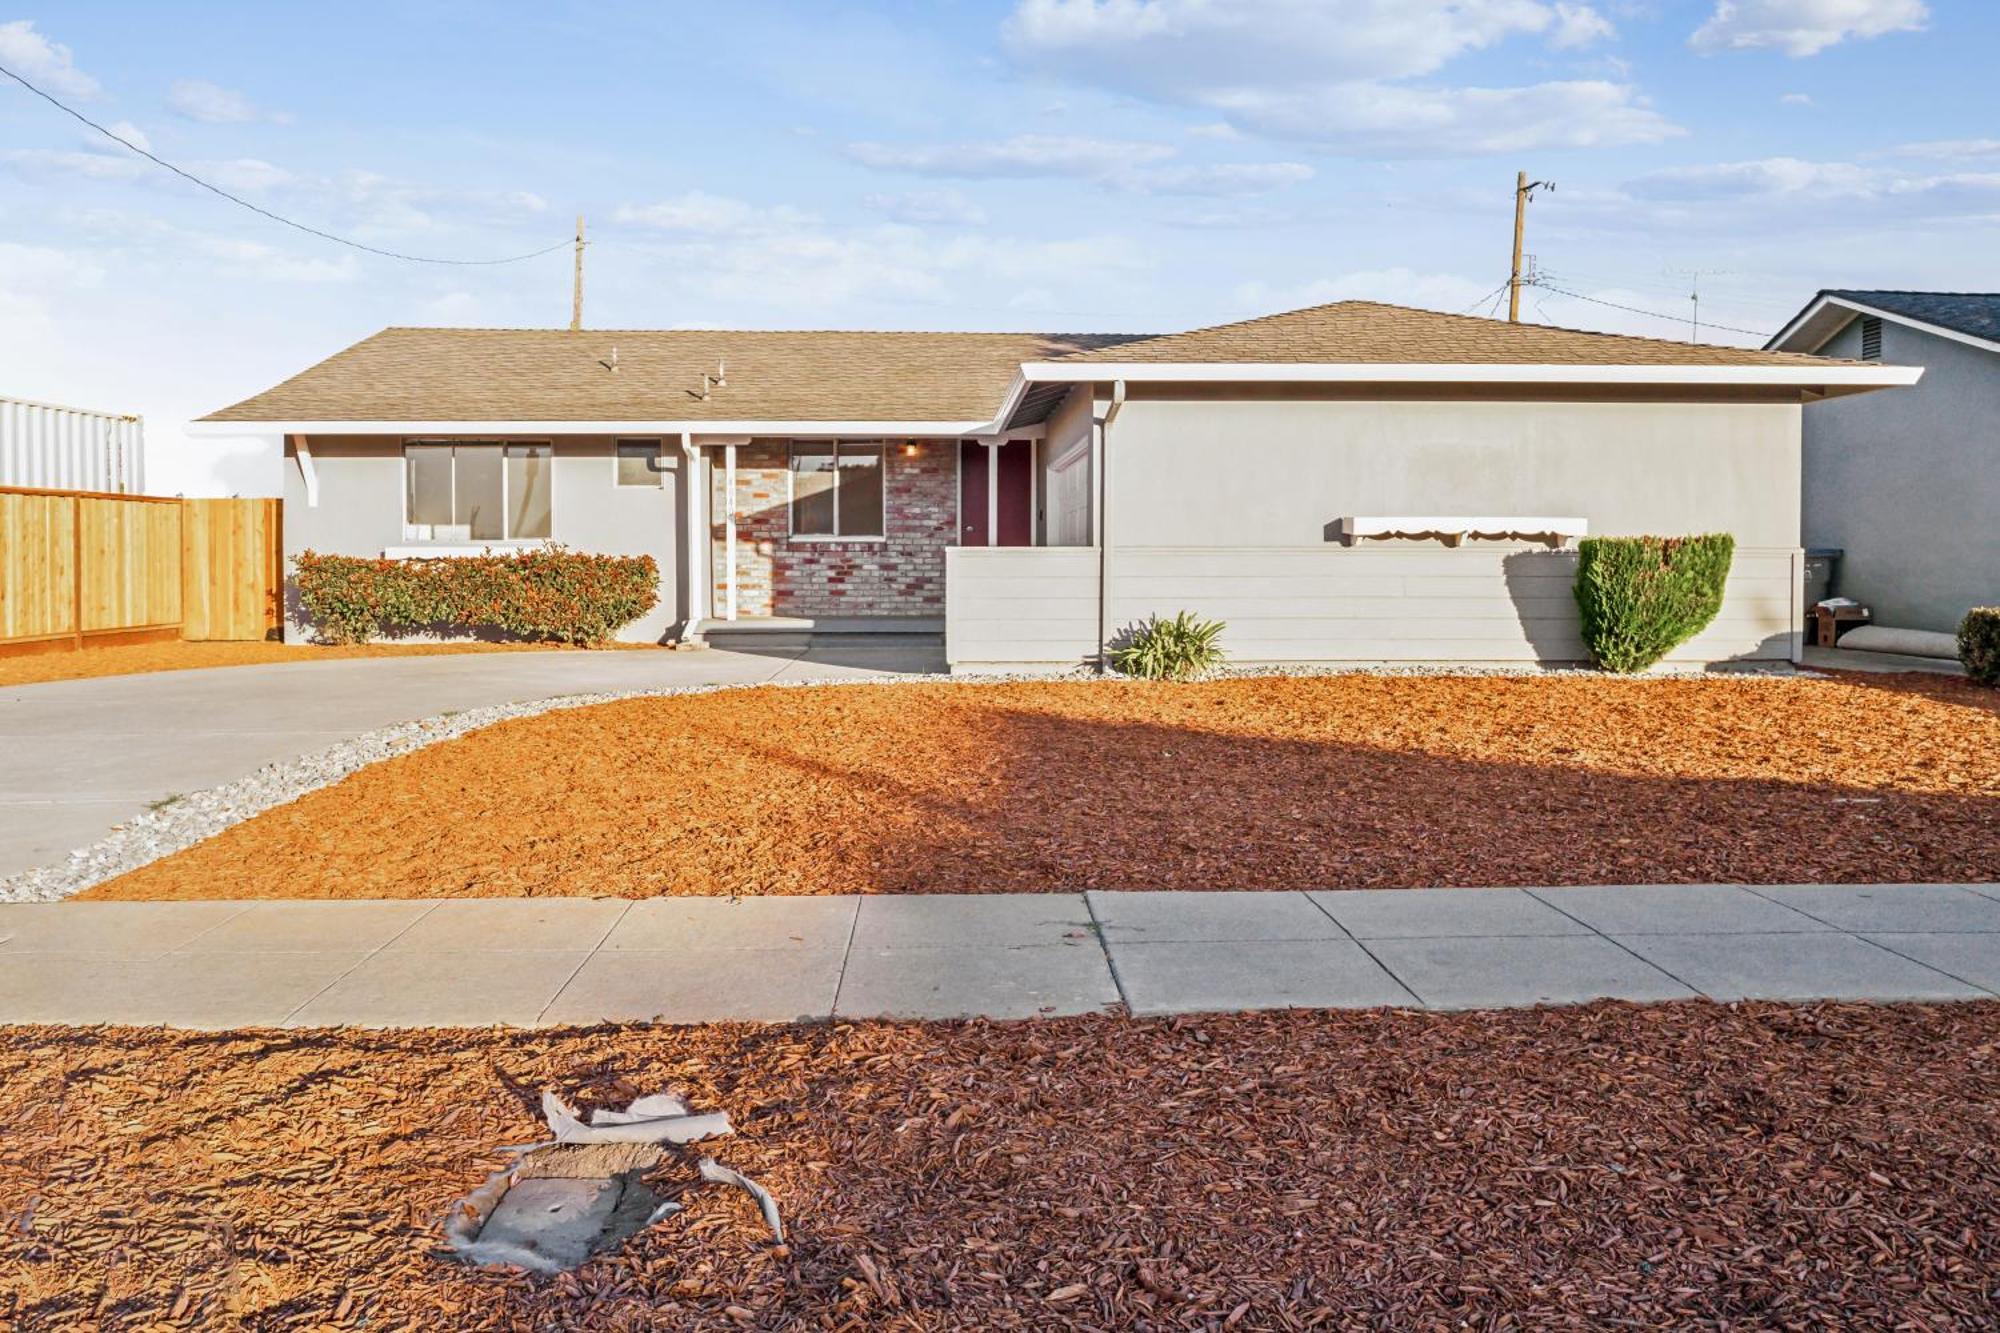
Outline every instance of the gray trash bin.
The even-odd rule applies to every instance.
[[[1805,606],[1809,610],[1824,599],[1837,594],[1839,566],[1844,553],[1842,548],[1823,548],[1809,548],[1806,552],[1804,577],[1805,591]]]

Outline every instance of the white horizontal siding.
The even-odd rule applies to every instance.
[[[1109,609],[1112,631],[1184,610],[1226,623],[1221,646],[1236,662],[1442,661],[1475,662],[1575,661],[1585,658],[1573,595],[1576,555],[1520,546],[1483,545],[1476,548],[1134,548],[1114,550]],[[947,657],[955,667],[1068,664],[1086,661],[1094,654],[1097,604],[1096,550],[1087,548],[964,548],[947,552]],[[1785,549],[1739,549],[1716,622],[1668,658],[1676,663],[1793,659],[1802,609],[1799,552]]]

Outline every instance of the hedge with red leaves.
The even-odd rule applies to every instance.
[[[523,638],[598,645],[657,604],[659,570],[652,556],[620,556],[577,552],[553,546],[511,553],[466,557],[396,560],[302,552],[294,561],[300,603],[322,638],[331,643],[361,643],[381,635],[398,636],[433,630],[495,629]]]

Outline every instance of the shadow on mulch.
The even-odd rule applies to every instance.
[[[1585,682],[1622,703],[1601,717],[1572,715],[1564,700],[1602,698],[1573,682],[1545,691],[1532,681],[1484,682],[1506,705],[1480,708],[1480,681],[1349,685],[1385,716],[1311,712],[1313,682],[1269,687],[1263,695],[1289,701],[1284,726],[1325,735],[1260,735],[1214,702],[1234,697],[1223,687],[946,687],[763,692],[682,700],[633,700],[504,724],[367,770],[92,892],[95,897],[396,897],[1055,891],[1084,889],[1286,889],[1619,883],[1991,880],[2000,864],[2000,717],[1929,684],[1892,694],[1801,682]],[[1393,710],[1406,699],[1442,715],[1411,731]],[[1796,707],[1795,689],[1839,692]]]

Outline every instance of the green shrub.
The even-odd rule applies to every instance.
[[[1168,620],[1154,616],[1127,633],[1111,653],[1112,666],[1125,675],[1148,679],[1188,679],[1220,664],[1224,656],[1216,641],[1225,628],[1222,622],[1201,620],[1184,610]]]
[[[1651,537],[1589,538],[1581,542],[1575,596],[1581,615],[1583,640],[1595,661],[1606,670],[1624,673],[1647,669],[1710,624],[1718,613],[1733,554],[1734,538],[1726,533],[1674,538]]]
[[[598,555],[551,547],[484,556],[397,560],[303,553],[294,561],[300,605],[327,642],[360,643],[380,635],[405,635],[429,628],[494,629],[525,638],[577,644],[599,644],[657,604],[658,569],[653,557]]]
[[[2000,606],[1974,608],[1967,612],[1957,631],[1958,656],[1970,679],[1983,685],[2000,685]]]

